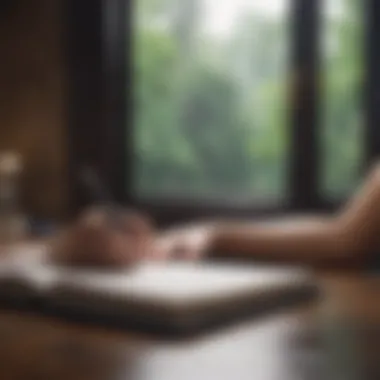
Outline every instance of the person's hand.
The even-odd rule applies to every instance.
[[[203,258],[210,248],[212,244],[213,236],[213,229],[209,226],[195,226],[193,227],[187,227],[166,232],[157,237],[152,252],[154,258],[161,260],[168,260],[172,259],[183,260],[197,260]]]
[[[119,211],[117,224],[111,220],[108,212],[101,208],[94,208],[88,210],[82,214],[78,220],[59,235],[54,241],[51,248],[51,260],[57,263],[76,266],[121,267],[129,266],[137,262],[148,258],[152,252],[154,231],[152,224],[147,218],[137,213],[129,211]]]

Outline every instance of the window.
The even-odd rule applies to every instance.
[[[322,193],[330,198],[340,198],[351,193],[359,183],[365,158],[364,149],[364,126],[365,120],[363,94],[365,61],[364,48],[364,9],[362,0],[324,0],[322,10],[323,17],[322,38],[321,93],[321,160],[322,172],[321,185]]]
[[[289,35],[289,0],[258,1],[236,0],[231,1],[209,0],[136,0],[133,29],[134,89],[135,106],[133,131],[135,155],[133,188],[138,198],[163,198],[208,199],[249,203],[263,199],[272,202],[282,200],[286,193],[288,156],[287,133],[288,123],[287,112],[289,107],[286,95],[288,89],[290,40]]]
[[[263,209],[267,212],[302,211],[336,206],[355,189],[368,163],[380,154],[380,110],[378,96],[380,89],[380,3],[376,0],[120,0],[111,1],[95,0],[79,2],[71,0],[64,3],[68,8],[68,40],[71,76],[70,109],[73,167],[89,163],[98,167],[120,201],[176,214],[196,216],[218,212],[256,212]]]

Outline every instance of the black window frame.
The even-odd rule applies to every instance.
[[[290,150],[289,187],[290,197],[288,203],[280,205],[266,205],[212,204],[206,201],[190,201],[175,199],[164,201],[142,201],[135,198],[132,193],[133,125],[132,89],[133,85],[132,64],[133,0],[68,0],[64,2],[65,40],[68,86],[67,99],[68,121],[68,141],[70,148],[70,176],[72,208],[74,213],[86,204],[86,198],[78,182],[78,171],[81,166],[90,165],[96,168],[110,187],[117,201],[150,212],[159,222],[167,223],[188,219],[219,216],[260,216],[284,214],[289,212],[326,211],[335,209],[339,204],[322,199],[317,189],[319,155],[318,138],[318,68],[320,42],[321,0],[291,0],[291,25],[292,45],[289,90],[292,103],[289,129],[291,145]],[[366,76],[363,88],[363,99],[365,110],[365,170],[380,152],[380,102],[380,37],[380,2],[376,0],[363,0],[365,23],[365,46]]]

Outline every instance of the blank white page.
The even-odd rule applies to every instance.
[[[114,299],[133,298],[142,301],[178,305],[230,297],[247,291],[258,293],[270,289],[279,289],[290,286],[301,286],[310,283],[311,279],[310,274],[302,270],[290,269],[277,269],[261,267],[239,266],[221,264],[187,263],[170,262],[161,264],[153,263],[146,263],[124,271],[111,272],[81,271],[77,270],[73,271],[46,267],[45,270],[56,272],[56,278],[53,282],[54,286],[61,289],[103,295]]]
[[[218,319],[234,310],[242,310],[248,307],[266,308],[266,300],[289,306],[313,296],[315,287],[314,279],[309,272],[298,269],[288,269],[247,265],[239,266],[215,263],[166,262],[168,263],[144,263],[126,270],[97,271],[88,269],[73,269],[52,265],[33,263],[27,265],[15,264],[0,268],[0,294],[27,300],[28,298],[37,296],[41,305],[51,310],[70,311],[87,314],[102,321],[102,315],[117,316],[123,319],[134,318],[168,326],[187,326],[193,324],[200,324],[209,319]]]

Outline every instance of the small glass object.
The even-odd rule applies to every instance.
[[[26,228],[26,217],[21,213],[19,201],[20,179],[22,172],[22,161],[20,155],[14,152],[0,152],[0,243],[6,244],[21,240],[25,236]]]

